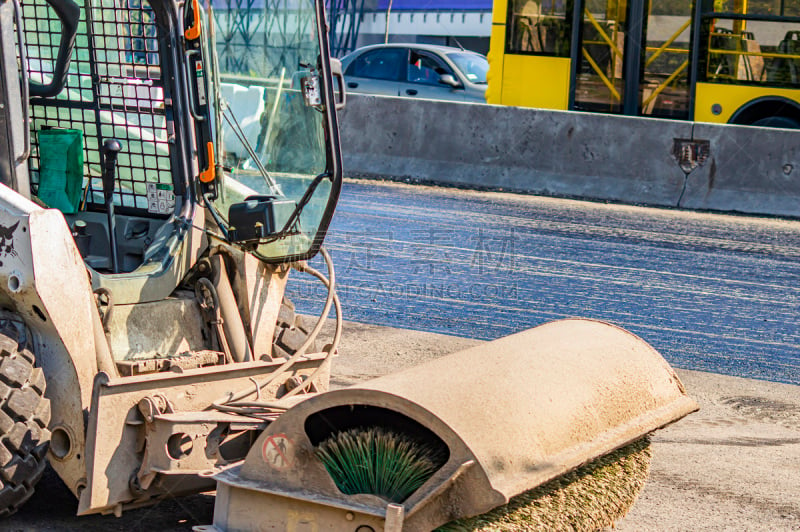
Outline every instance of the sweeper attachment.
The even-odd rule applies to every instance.
[[[631,333],[602,322],[572,319],[554,322],[356,386],[315,395],[287,410],[260,435],[243,463],[218,473],[214,525],[197,530],[328,530],[362,532],[378,531],[477,530],[594,529],[609,525],[628,510],[642,486],[649,465],[648,434],[698,409],[671,368],[653,348]]]

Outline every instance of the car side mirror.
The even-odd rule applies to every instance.
[[[453,88],[457,88],[461,87],[461,83],[451,74],[444,73],[446,74],[441,74],[439,79],[439,83],[447,85]]]

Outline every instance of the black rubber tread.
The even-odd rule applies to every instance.
[[[300,348],[307,338],[311,328],[307,326],[303,318],[295,313],[295,305],[289,300],[284,297],[279,311],[276,326],[273,343],[273,350],[272,354],[273,358],[286,358],[292,355]],[[313,342],[306,352],[311,353],[317,351],[316,342]]]
[[[33,495],[34,487],[42,476],[46,465],[46,455],[49,444],[50,433],[47,429],[51,413],[49,400],[44,397],[45,379],[42,370],[34,365],[35,359],[31,345],[31,334],[21,322],[9,319],[0,319],[0,517],[12,514]]]
[[[277,323],[285,326],[293,323],[296,317],[295,308],[294,304],[290,300],[283,298],[280,309],[278,314]]]

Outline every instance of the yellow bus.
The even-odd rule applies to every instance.
[[[494,0],[487,101],[494,104],[683,119],[708,122],[800,128],[800,0]]]

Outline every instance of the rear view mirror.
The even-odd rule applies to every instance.
[[[459,88],[462,84],[451,74],[444,73],[446,74],[441,74],[439,79],[439,83],[451,86],[453,88]]]

